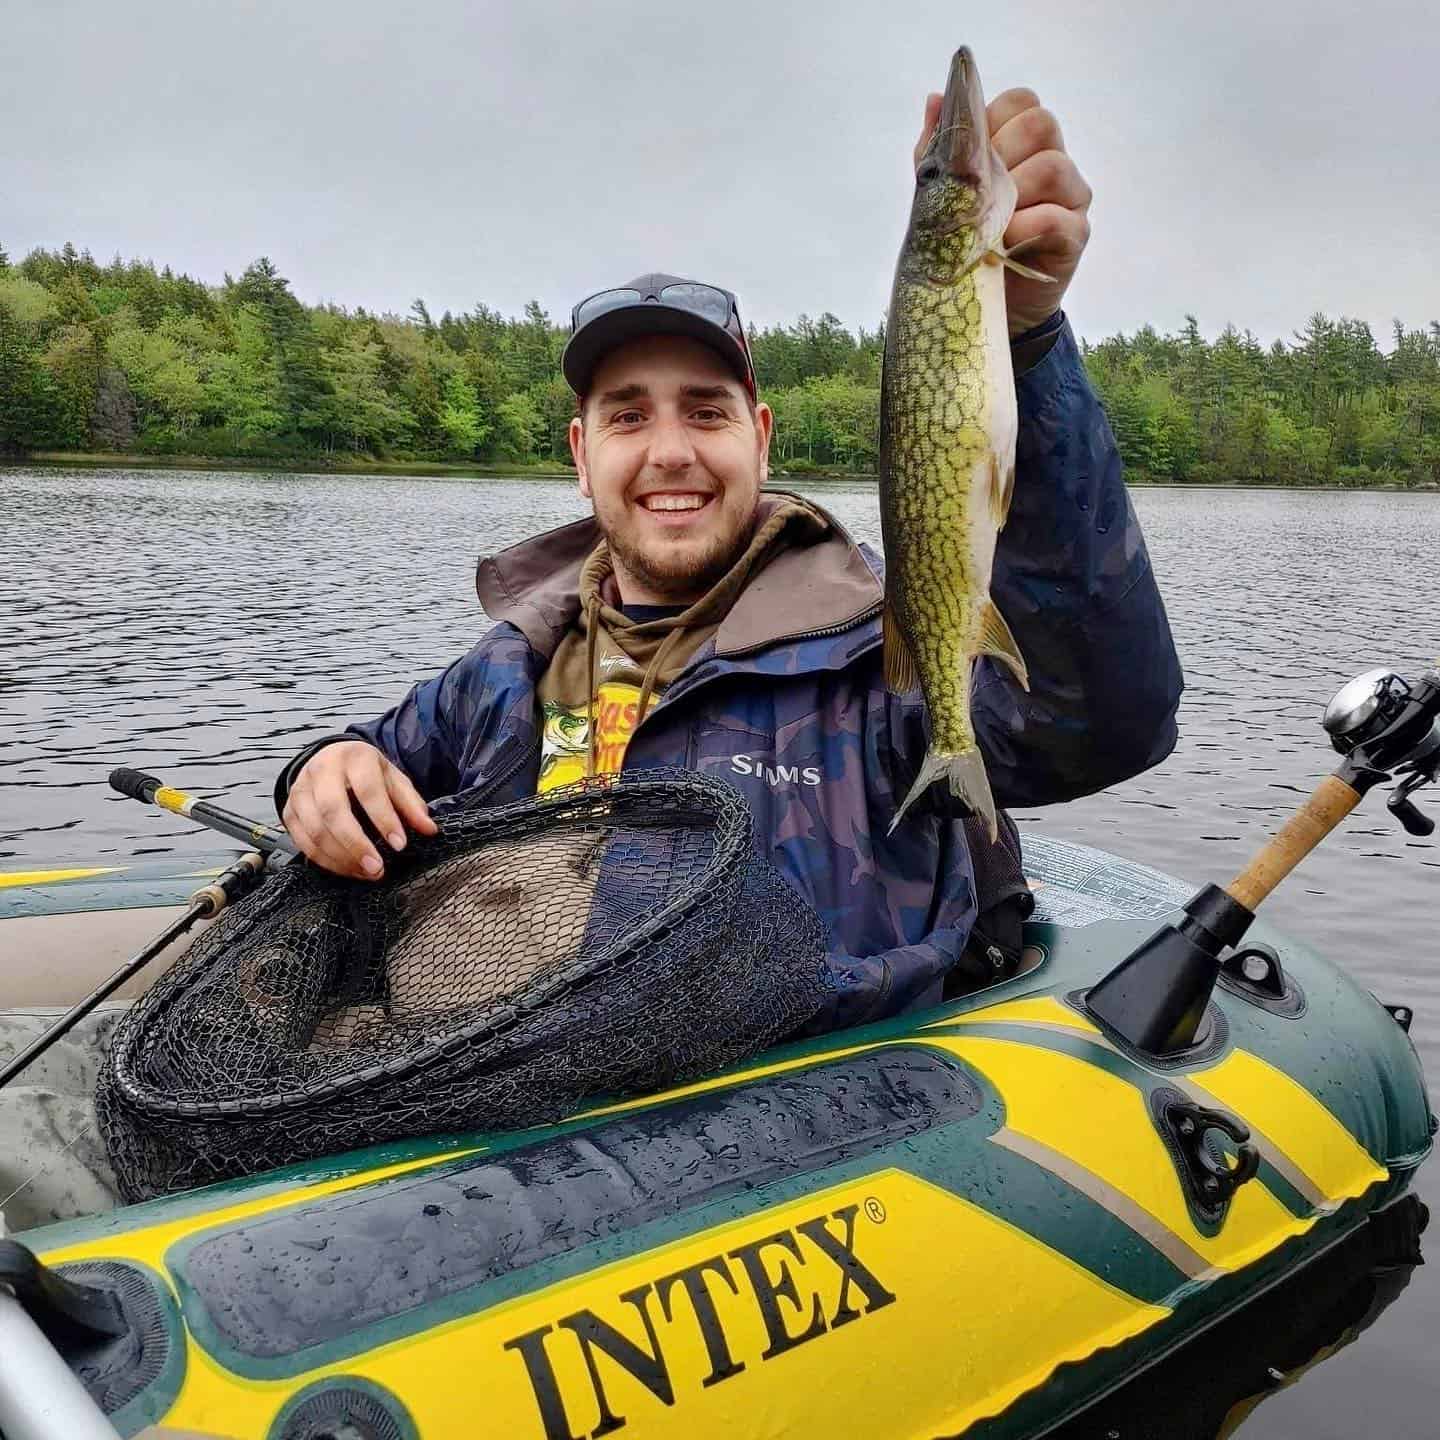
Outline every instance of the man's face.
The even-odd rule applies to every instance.
[[[685,336],[652,336],[633,341],[607,354],[594,373],[583,416],[571,422],[570,439],[582,495],[591,500],[597,521],[608,541],[622,600],[627,603],[682,604],[698,599],[726,571],[751,537],[762,479],[766,473],[771,416],[767,405],[756,405],[753,415],[740,381],[714,350]]]

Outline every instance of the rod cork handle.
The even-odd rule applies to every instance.
[[[1323,779],[1302,806],[1266,844],[1238,876],[1224,888],[1231,897],[1252,911],[1297,867],[1304,858],[1354,810],[1362,798],[1361,793],[1335,775]]]

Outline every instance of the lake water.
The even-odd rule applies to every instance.
[[[0,469],[0,870],[67,860],[215,851],[215,838],[108,793],[106,773],[124,763],[265,817],[274,773],[309,738],[386,709],[415,680],[445,666],[489,626],[472,590],[475,557],[586,512],[570,483],[136,471]],[[1440,496],[1143,489],[1134,493],[1187,676],[1179,747],[1163,765],[1103,794],[1016,819],[1195,880],[1226,881],[1334,763],[1318,719],[1325,701],[1346,678],[1380,664],[1413,678],[1439,654]],[[1432,1075],[1440,1074],[1440,837],[1410,838],[1374,796],[1266,905],[1266,916],[1340,960],[1383,999],[1414,1006],[1414,1037]],[[1431,1269],[1362,1338],[1263,1405],[1243,1433],[1302,1440],[1358,1436],[1433,1437],[1440,1404],[1434,1337],[1440,1334],[1440,1280]],[[861,484],[808,489],[858,536],[880,544],[876,490]],[[1440,1163],[1421,1173],[1420,1193],[1440,1206]]]

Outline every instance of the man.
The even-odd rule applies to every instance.
[[[578,304],[562,366],[579,402],[569,441],[592,517],[483,560],[476,587],[495,628],[444,673],[419,684],[388,714],[308,747],[279,778],[276,800],[288,829],[309,858],[341,874],[378,878],[383,863],[352,811],[352,800],[393,848],[435,828],[426,803],[460,792],[497,804],[588,774],[679,764],[722,777],[743,791],[754,813],[757,843],[828,926],[834,995],[813,1029],[850,1025],[937,1000],[976,919],[974,868],[961,816],[947,813],[941,786],[890,835],[886,829],[925,752],[923,705],[917,695],[889,695],[880,676],[880,564],[819,507],[793,496],[764,495],[772,413],[760,401],[735,297],[715,288],[653,274]],[[1055,282],[1006,274],[1020,419],[1014,501],[996,553],[993,594],[1030,665],[1028,695],[986,661],[976,669],[976,728],[999,805],[1050,804],[1107,786],[1158,762],[1173,746],[1181,673],[1111,436],[1059,306],[1088,238],[1089,188],[1065,150],[1058,124],[1029,90],[1009,90],[989,105],[990,132],[1020,194],[1005,241]],[[938,120],[940,96],[929,96],[918,154]]]

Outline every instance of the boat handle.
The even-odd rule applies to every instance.
[[[1184,1177],[1200,1205],[1207,1211],[1217,1211],[1228,1203],[1240,1186],[1253,1179],[1259,1168],[1260,1156],[1245,1125],[1229,1114],[1182,1099],[1174,1099],[1164,1106],[1165,1125],[1184,1164],[1186,1173]],[[1234,1160],[1208,1143],[1207,1133],[1218,1130],[1233,1143],[1236,1153]]]

